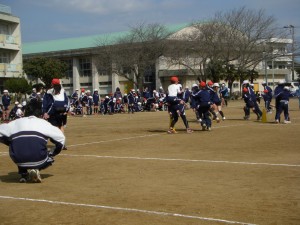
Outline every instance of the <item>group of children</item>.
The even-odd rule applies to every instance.
[[[161,87],[158,93],[155,89],[151,95],[149,91],[141,93],[133,89],[132,88],[128,94],[122,94],[118,87],[115,92],[109,96],[105,96],[105,98],[101,99],[97,89],[96,88],[92,94],[90,90],[81,89],[81,93],[79,95],[79,89],[76,89],[74,93],[71,96],[71,106],[70,111],[72,115],[89,115],[101,113],[101,114],[105,115],[107,114],[112,115],[116,113],[131,113],[143,111],[152,111],[163,110],[165,109],[164,104],[165,94]]]
[[[222,102],[224,102],[224,95],[219,89],[220,85],[218,83],[214,83],[210,81],[207,83],[202,81],[198,84],[192,84],[192,90],[190,93],[190,98],[184,98],[183,95],[184,92],[177,76],[173,76],[170,80],[172,84],[168,86],[168,93],[166,99],[167,104],[168,102],[168,110],[170,117],[170,124],[168,132],[170,134],[174,134],[178,132],[175,129],[175,125],[177,122],[179,117],[181,117],[186,128],[186,133],[192,133],[193,131],[189,126],[186,116],[185,111],[185,105],[189,102],[191,107],[195,113],[197,119],[200,123],[203,131],[210,131],[212,124],[212,120],[220,121],[219,115],[221,115],[221,119],[224,120],[226,119],[222,110]]]
[[[274,97],[275,100],[275,123],[280,123],[280,118],[283,111],[284,115],[284,119],[283,123],[287,124],[291,122],[289,112],[289,101],[290,97],[296,96],[290,91],[290,84],[283,80],[279,80],[278,84],[274,90],[274,94],[272,89],[268,86],[266,82],[262,82],[262,87],[263,85],[264,90],[262,94],[265,104],[265,108],[267,113],[272,113],[271,101]],[[244,119],[247,120],[250,118],[250,109],[257,115],[257,120],[260,120],[262,116],[262,112],[258,104],[257,97],[251,85],[248,80],[244,80],[242,86],[243,84],[243,92],[242,97],[245,103],[244,110],[245,114]]]

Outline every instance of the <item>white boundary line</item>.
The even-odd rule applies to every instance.
[[[153,134],[137,136],[130,137],[117,139],[103,140],[102,141],[90,142],[78,144],[68,145],[68,147],[72,147],[83,146],[87,145],[103,143],[110,142],[118,141],[129,140],[139,138],[149,137],[156,136],[160,135],[167,134],[167,132],[159,134]],[[246,125],[244,124],[237,124],[235,125],[221,126],[215,127],[212,129],[224,128],[240,126]]]
[[[151,135],[147,135],[137,136],[124,138],[116,139],[106,140],[94,142],[82,143],[80,144],[68,145],[68,147],[74,147],[87,145],[96,144],[108,142],[120,141],[133,139],[137,138],[141,138],[146,137],[157,136],[161,134],[149,134]]]
[[[144,210],[132,208],[126,208],[109,206],[101,205],[90,204],[76,203],[59,201],[55,201],[42,199],[35,199],[18,197],[4,196],[0,196],[1,199],[6,199],[21,200],[35,202],[40,202],[52,204],[66,205],[77,206],[89,207],[106,209],[113,210],[142,213],[148,214],[152,214],[161,216],[165,216],[180,217],[190,219],[195,219],[202,220],[211,221],[230,224],[235,224],[252,225],[256,225],[254,224],[246,223],[242,222],[226,220],[213,218],[204,217],[188,215],[176,213],[172,213],[156,211]]]
[[[182,159],[162,158],[153,158],[133,157],[129,157],[109,156],[89,155],[84,155],[66,154],[59,154],[63,156],[78,157],[87,157],[102,158],[119,159],[123,159],[142,160],[149,160],[166,161],[170,161],[189,162],[194,162],[213,163],[219,163],[232,164],[251,165],[256,165],[273,166],[292,167],[300,167],[300,165],[294,164],[284,164],[266,163],[246,162],[227,161],[207,160],[201,160],[193,159],[195,160],[189,159]]]

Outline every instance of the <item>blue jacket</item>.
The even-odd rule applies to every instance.
[[[196,93],[192,95],[196,98],[197,102],[197,107],[199,107],[206,106],[211,104],[210,96],[210,92],[209,94],[208,90],[200,90]]]
[[[3,95],[2,98],[2,102],[3,106],[9,106],[10,105],[11,99],[9,95]]]
[[[40,168],[43,164],[49,160],[47,144],[49,138],[55,145],[55,149],[53,155],[59,154],[65,142],[65,137],[63,133],[58,128],[53,126],[45,120],[32,116],[26,117],[15,120],[7,124],[0,125],[0,142],[9,145],[9,151],[11,159],[15,162],[18,166],[28,168]]]
[[[98,105],[100,99],[99,94],[94,93],[93,96],[93,101],[95,105]]]
[[[293,96],[289,90],[283,89],[278,95],[277,97],[279,101],[283,101],[281,100],[285,101],[289,101],[289,98]]]
[[[269,101],[272,99],[272,89],[268,86],[264,86],[264,90],[267,90],[269,92],[265,93],[264,93],[263,97],[266,102],[266,100]]]
[[[69,101],[67,96],[63,89],[59,95],[54,96],[51,89],[44,95],[42,106],[42,111],[43,113],[47,113],[50,115],[56,115],[54,114],[60,113],[67,112],[69,108]],[[57,97],[60,96],[60,98],[58,101]]]

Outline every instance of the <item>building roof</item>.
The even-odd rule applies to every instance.
[[[112,44],[121,37],[129,33],[129,31],[125,31],[123,32],[119,32],[104,34],[96,35],[71,38],[60,39],[47,41],[35,42],[27,43],[23,43],[22,48],[23,55],[30,54],[35,54],[51,52],[63,51],[84,49],[91,48],[99,46],[102,39],[107,44]],[[185,23],[185,24],[170,25],[166,27],[171,33],[175,33],[189,25]]]

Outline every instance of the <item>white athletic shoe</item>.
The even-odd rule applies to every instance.
[[[279,124],[279,120],[278,119],[274,121],[276,122],[274,123]]]
[[[29,180],[30,180],[35,183],[41,183],[42,181],[39,170],[37,169],[32,169],[30,170],[29,171]]]
[[[223,122],[226,118],[224,117],[222,118]]]
[[[284,120],[284,124],[290,124],[292,122],[290,121]]]

